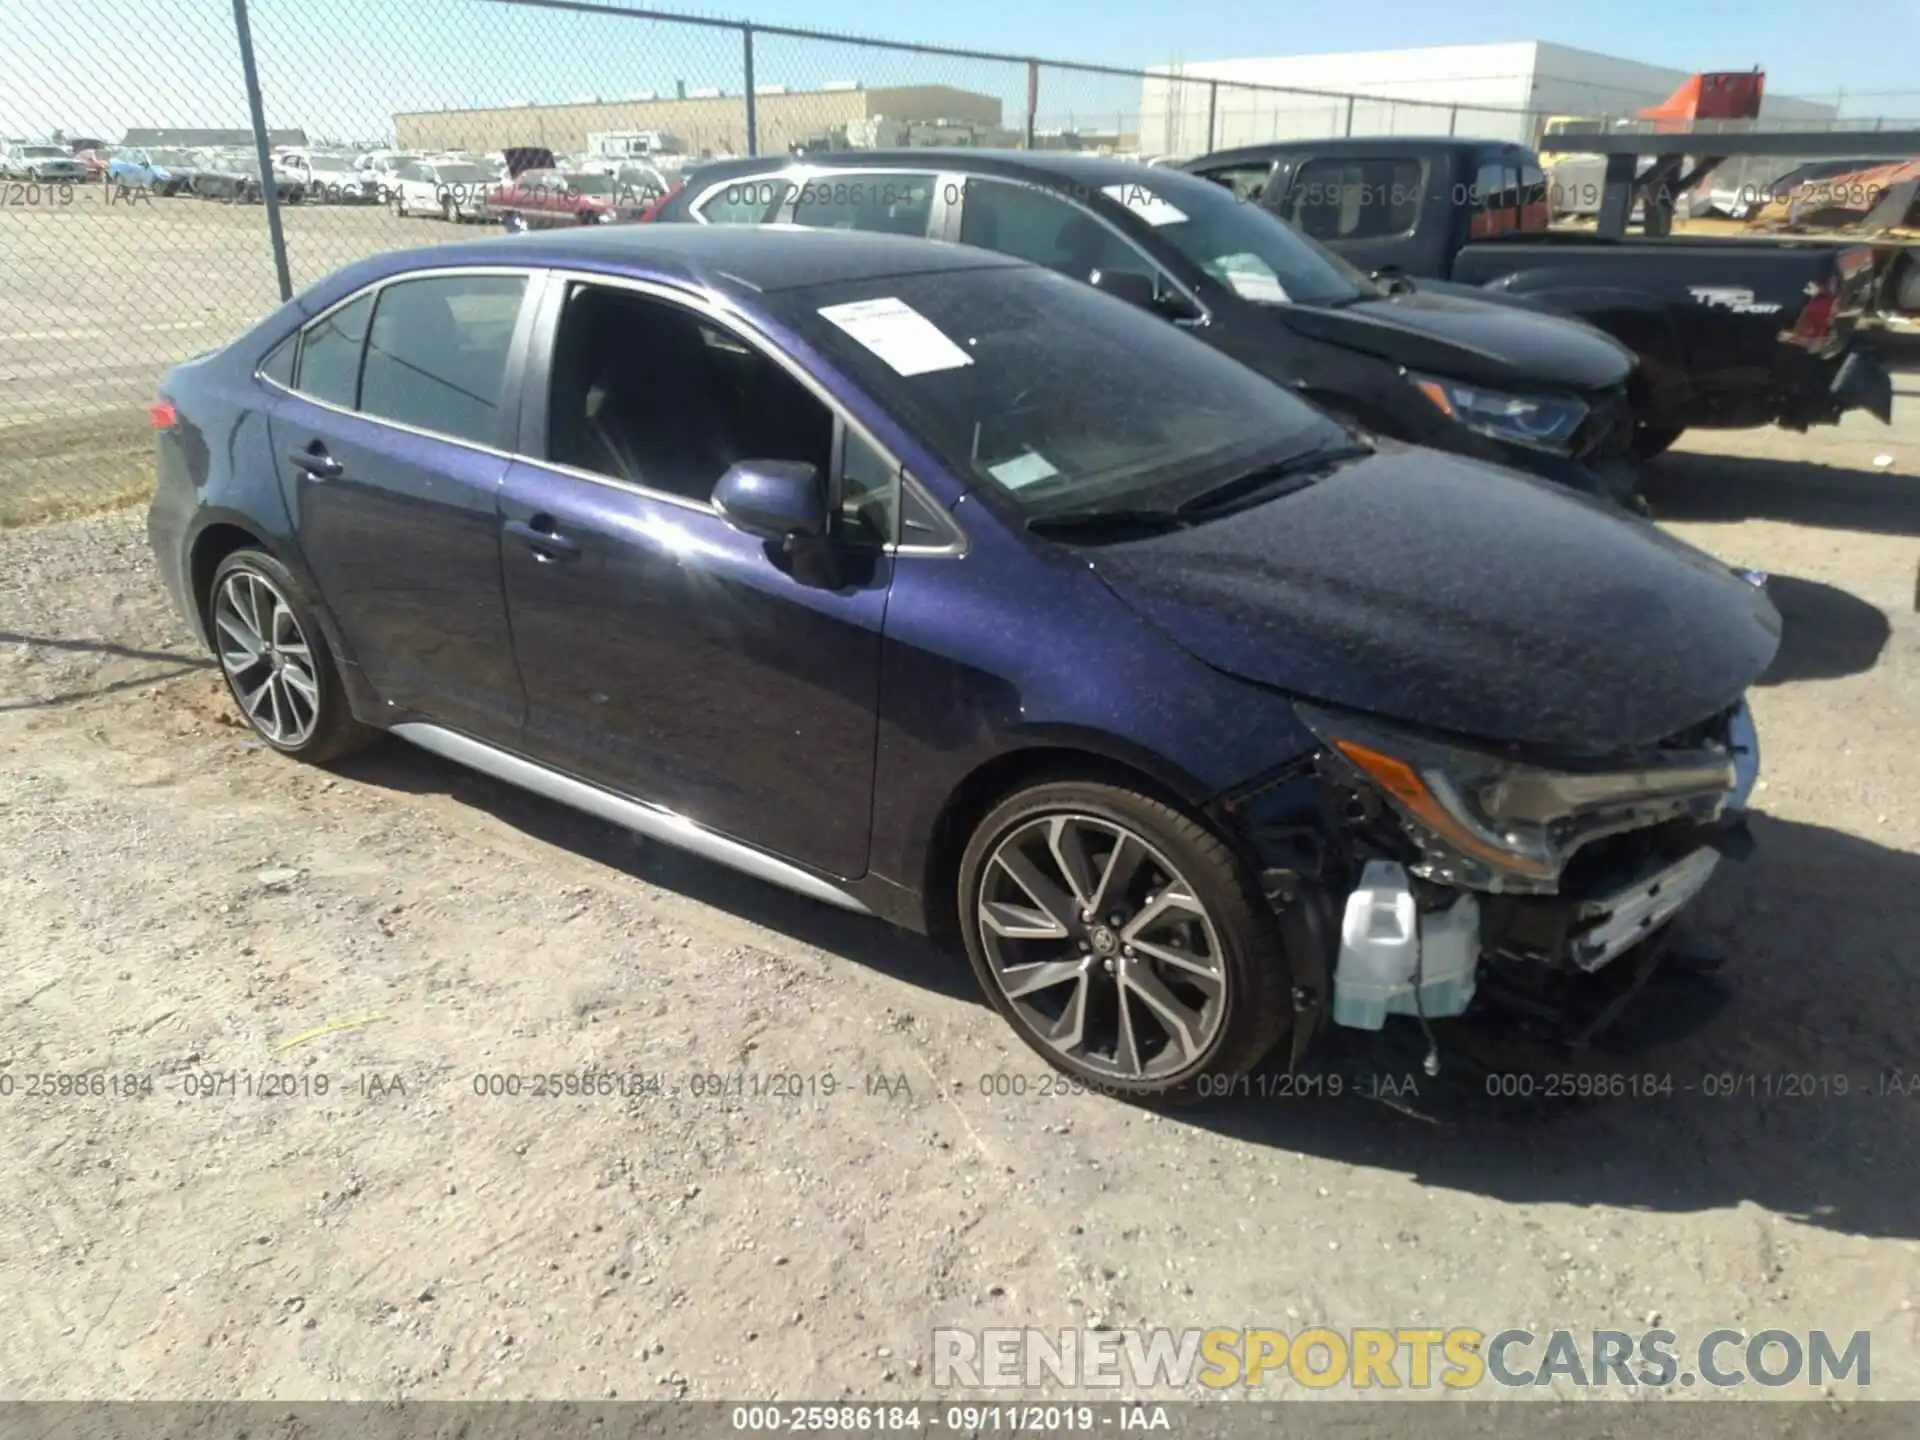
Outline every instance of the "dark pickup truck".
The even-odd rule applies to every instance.
[[[1872,301],[1872,251],[1836,242],[1686,238],[1605,238],[1549,229],[1548,180],[1534,152],[1518,145],[1483,140],[1374,137],[1275,143],[1219,152],[1187,162],[1183,168],[1229,187],[1242,198],[1270,209],[1377,279],[1442,290],[1470,287],[1579,317],[1630,347],[1641,361],[1630,391],[1637,453],[1650,458],[1689,428],[1743,428],[1776,423],[1794,429],[1834,422],[1849,409],[1863,408],[1890,423],[1891,379],[1873,353],[1854,344],[1856,326]]]

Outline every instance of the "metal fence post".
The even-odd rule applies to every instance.
[[[1037,60],[1029,59],[1027,63],[1028,69],[1028,86],[1025,131],[1025,145],[1028,150],[1035,149],[1036,120],[1039,91],[1039,64]]]
[[[1344,135],[1350,137],[1353,133],[1354,97],[1350,95],[1346,97]]]
[[[746,152],[749,157],[757,157],[757,122],[755,89],[753,27],[749,22],[741,25],[743,48],[743,62],[745,93]]]
[[[292,284],[261,91],[251,36],[246,0],[233,0],[233,10],[257,161],[260,168],[263,201],[280,297],[283,302],[292,298]]]
[[[1206,150],[1211,153],[1216,147],[1216,122],[1219,81],[1209,80],[1209,89]]]

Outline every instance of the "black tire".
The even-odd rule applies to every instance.
[[[960,927],[975,975],[988,999],[1025,1043],[1053,1067],[1105,1093],[1170,1104],[1190,1103],[1226,1091],[1231,1081],[1255,1067],[1289,1030],[1292,1019],[1290,970],[1275,918],[1228,844],[1198,819],[1154,796],[1107,782],[1063,779],[1037,783],[1005,797],[979,822],[963,854],[957,879]],[[1000,844],[1039,818],[1071,815],[1124,827],[1172,863],[1203,908],[1219,941],[1220,1007],[1210,1040],[1181,1068],[1156,1076],[1128,1079],[1084,1063],[1049,1044],[1005,992],[990,957],[980,910],[989,861]]]
[[[325,764],[365,748],[381,737],[382,732],[355,719],[338,667],[316,618],[312,602],[296,577],[276,559],[260,549],[240,548],[223,559],[215,571],[204,603],[207,627],[229,691],[246,722],[263,743],[282,753],[311,764]],[[220,598],[228,582],[239,575],[263,581],[287,606],[310,658],[309,669],[318,697],[310,730],[292,742],[275,737],[249,710],[239,680],[223,654],[228,638],[216,627]]]
[[[1641,425],[1635,429],[1631,443],[1632,453],[1641,460],[1650,460],[1665,452],[1685,433],[1685,427],[1662,427]]]
[[[456,202],[449,196],[442,199],[441,214],[444,221],[448,223],[459,223],[461,216]]]

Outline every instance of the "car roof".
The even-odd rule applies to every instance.
[[[1453,136],[1399,135],[1377,135],[1267,142],[1215,151],[1182,163],[1186,170],[1202,165],[1212,166],[1244,161],[1263,161],[1298,154],[1327,155],[1450,151],[1523,150],[1528,148],[1518,142]]]
[[[581,226],[434,245],[377,256],[340,273],[355,275],[351,288],[404,271],[463,264],[482,265],[574,266],[617,274],[658,278],[744,296],[846,281],[932,272],[1029,267],[1025,261],[986,250],[912,237],[787,226],[712,226],[665,224],[628,224],[609,226]]]
[[[776,156],[708,162],[692,173],[703,183],[733,174],[751,174],[795,167],[944,169],[1030,177],[1061,178],[1098,186],[1130,182],[1149,183],[1162,173],[1178,173],[1123,159],[1079,153],[960,147],[916,147],[901,149],[825,151],[796,156]]]

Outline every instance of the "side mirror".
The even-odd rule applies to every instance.
[[[1137,271],[1095,269],[1088,277],[1094,287],[1138,307],[1151,310],[1157,309],[1157,289],[1152,277]]]
[[[825,536],[829,527],[828,499],[820,471],[811,463],[779,460],[748,460],[734,464],[715,484],[711,501],[730,525],[743,533],[765,540],[776,541]]]

